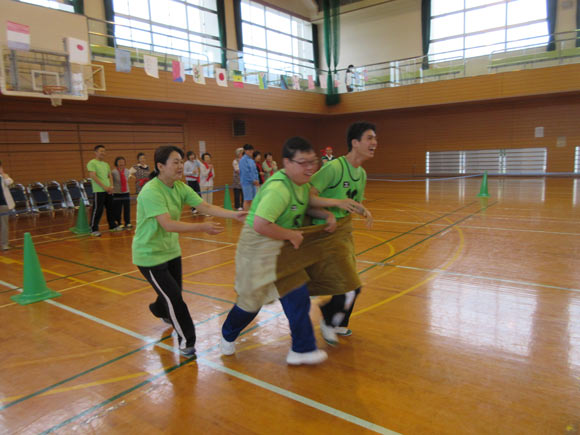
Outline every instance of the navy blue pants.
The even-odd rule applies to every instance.
[[[308,291],[307,286],[303,285],[280,299],[284,311],[289,322],[292,339],[292,351],[300,353],[309,352],[316,349],[316,343],[312,323],[309,316],[310,306],[310,297]],[[222,327],[222,332],[223,336],[227,341],[232,342],[236,339],[244,328],[249,325],[259,312],[252,313],[244,311],[236,305],[234,305]]]

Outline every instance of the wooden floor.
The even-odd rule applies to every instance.
[[[0,253],[0,433],[213,434],[351,434],[372,433],[437,434],[579,434],[580,430],[580,179],[489,179],[490,200],[478,199],[480,178],[460,180],[400,183],[370,180],[366,197],[376,223],[371,232],[357,219],[355,237],[358,265],[364,285],[351,322],[354,334],[330,349],[316,333],[319,345],[330,353],[328,361],[317,367],[288,367],[284,359],[289,348],[288,325],[278,303],[266,306],[238,342],[238,354],[221,358],[217,347],[221,325],[234,300],[234,256],[240,223],[226,222],[226,232],[216,237],[195,234],[182,238],[185,297],[198,329],[198,362],[190,362],[174,353],[175,340],[169,327],[151,316],[147,308],[155,294],[131,263],[131,232],[104,233],[102,238],[77,237],[68,231],[75,217],[59,212],[56,217],[22,218],[11,222],[12,245],[21,246],[24,232],[31,231],[48,286],[62,293],[62,297],[22,307],[10,300],[22,283],[22,249]],[[311,315],[316,326],[320,317],[315,298]],[[186,212],[184,219],[202,221]]]

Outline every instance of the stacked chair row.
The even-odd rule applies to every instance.
[[[14,184],[9,188],[16,206],[12,211],[13,214],[35,213],[39,213],[43,211],[53,211],[61,209],[69,209],[78,207],[81,201],[87,206],[91,205],[93,198],[93,192],[90,179],[85,179],[80,182],[76,180],[70,180],[61,184],[56,181],[50,181],[45,184],[39,182],[31,183],[26,187],[21,184]]]

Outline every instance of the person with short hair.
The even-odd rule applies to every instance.
[[[293,365],[322,363],[327,357],[326,352],[317,348],[312,323],[309,316],[310,306],[310,298],[306,284],[294,289],[282,297],[269,293],[270,289],[261,287],[262,278],[254,276],[251,268],[246,267],[250,250],[268,252],[273,249],[279,250],[286,239],[297,249],[304,239],[300,228],[306,213],[322,219],[328,219],[328,230],[333,231],[336,226],[336,221],[331,213],[323,209],[312,208],[309,203],[310,189],[309,180],[318,165],[318,159],[310,143],[303,138],[294,137],[287,140],[282,151],[284,169],[279,171],[267,180],[256,196],[241,233],[236,254],[236,282],[235,289],[238,295],[236,303],[229,313],[222,327],[222,335],[220,346],[222,354],[231,355],[235,353],[235,341],[243,329],[248,326],[258,313],[265,299],[279,298],[290,325],[292,340],[292,347],[287,356],[287,363]],[[275,257],[268,254],[268,261],[277,261]],[[252,257],[249,261],[257,261]]]
[[[13,181],[8,174],[4,172],[1,160],[0,163],[0,249],[4,251],[11,249],[9,242],[9,212],[16,207],[9,188]]]
[[[211,155],[209,152],[205,152],[202,156],[201,164],[200,169],[200,183],[201,195],[208,204],[213,204],[213,190],[215,175],[215,170],[213,165],[211,162]]]
[[[87,169],[91,181],[94,197],[93,208],[91,216],[91,235],[95,237],[100,237],[99,224],[104,208],[106,212],[107,220],[110,231],[119,231],[123,229],[116,225],[112,199],[113,185],[112,173],[109,164],[104,161],[106,150],[103,145],[98,145],[94,147],[95,157],[87,163]]]
[[[201,164],[197,158],[195,151],[189,151],[185,154],[187,158],[184,165],[184,173],[186,182],[199,196],[200,192],[200,168]],[[197,213],[196,209],[192,207],[192,213]]]
[[[213,236],[223,231],[223,225],[209,221],[201,223],[179,222],[184,205],[195,207],[202,213],[224,218],[231,218],[243,222],[247,213],[230,211],[207,203],[181,180],[183,173],[183,151],[176,146],[161,146],[155,152],[155,169],[151,175],[152,179],[144,186],[137,199],[137,223],[132,245],[132,260],[157,293],[157,300],[148,307],[154,316],[162,319],[173,326],[177,335],[179,347],[182,354],[188,357],[195,357],[195,347],[196,337],[194,324],[186,304],[182,296],[182,261],[178,233],[189,232],[204,232]]]
[[[262,154],[259,150],[255,150],[252,155],[254,161],[256,166],[256,169],[258,173],[258,177],[259,185],[262,185],[264,182],[264,173],[261,162],[262,160]]]
[[[277,163],[273,160],[273,156],[271,152],[269,152],[264,155],[265,159],[262,165],[265,180],[266,180],[270,177],[278,170]]]
[[[368,227],[372,226],[372,215],[362,204],[366,182],[366,173],[361,164],[374,157],[377,146],[376,128],[374,124],[366,122],[356,122],[350,126],[347,132],[347,141],[348,153],[340,158],[330,161],[321,168],[311,179],[312,193],[323,198],[343,199],[350,198],[358,203],[357,212],[366,217]],[[360,287],[355,290],[347,290],[347,293],[334,295],[329,302],[320,307],[323,315],[321,322],[321,332],[325,340],[332,345],[338,345],[338,335],[343,336],[351,335],[352,331],[348,327],[349,320],[356,300],[361,291]],[[329,208],[337,220],[346,219],[350,212],[344,209],[336,208]],[[322,220],[313,219],[313,224],[322,223]],[[354,241],[352,241],[353,257],[354,255]]]
[[[259,184],[258,177],[258,173],[255,162],[252,157],[254,148],[251,144],[245,144],[243,148],[244,150],[244,155],[240,160],[239,164],[240,172],[240,179],[244,198],[243,207],[246,211],[250,209],[252,201],[256,195]]]
[[[115,218],[115,226],[127,229],[132,229],[131,218],[131,207],[129,186],[128,181],[132,176],[126,166],[126,161],[124,157],[120,156],[115,159],[115,168],[111,172],[113,183],[113,206]],[[122,217],[124,221],[124,225],[122,225]]]
[[[333,155],[333,148],[329,146],[327,147],[326,147],[325,151],[321,158],[322,162],[323,165],[335,159],[335,158]]]
[[[239,162],[242,157],[244,153],[244,149],[241,147],[236,149],[235,154],[235,158],[232,163],[233,167],[233,175],[232,186],[234,193],[234,208],[237,210],[242,210],[243,204],[243,196],[240,179],[240,173]]]
[[[130,174],[135,177],[136,190],[136,194],[139,194],[145,183],[149,180],[149,176],[151,171],[149,167],[146,162],[146,155],[142,152],[137,153],[137,162],[130,170]]]

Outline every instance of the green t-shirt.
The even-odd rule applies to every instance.
[[[96,159],[93,159],[88,162],[87,167],[88,172],[94,172],[101,182],[103,184],[108,187],[110,184],[109,174],[112,172],[108,163],[104,161],[100,161]],[[92,186],[93,192],[103,192],[105,191],[101,186],[91,179]]]
[[[176,181],[171,189],[157,178],[155,178],[145,184],[137,199],[137,221],[135,234],[132,245],[133,263],[138,266],[151,267],[164,263],[180,256],[181,252],[177,233],[164,230],[157,220],[157,216],[169,213],[172,220],[179,220],[185,204],[194,207],[204,202],[189,186],[180,181]]]
[[[284,169],[273,174],[261,187],[254,200],[245,222],[253,228],[254,222],[254,217],[258,216],[268,221],[287,229],[298,228],[302,225],[308,205],[310,187],[309,183],[299,186],[294,183],[289,179]]]
[[[316,173],[312,177],[310,183],[319,193],[319,196],[326,198],[341,199],[350,198],[362,204],[364,197],[364,191],[366,184],[366,172],[362,167],[354,168],[343,155],[337,159],[330,161],[326,164]],[[329,209],[338,220],[346,216],[350,213],[340,208],[333,207]],[[324,223],[326,221],[319,219],[313,219],[314,224]]]

